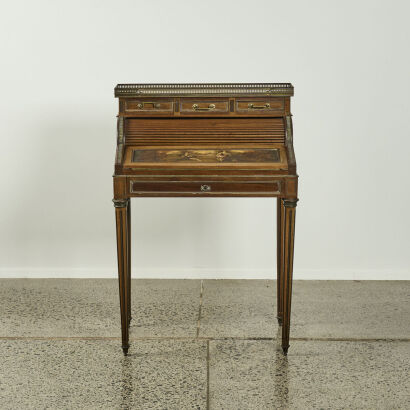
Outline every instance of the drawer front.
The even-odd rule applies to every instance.
[[[152,195],[175,196],[215,196],[221,195],[256,196],[274,196],[280,194],[281,190],[281,180],[262,181],[264,182],[254,181],[186,181],[146,180],[135,180],[131,179],[129,187],[131,195],[135,195],[148,196]]]
[[[174,104],[173,100],[169,99],[134,99],[130,100],[126,100],[124,103],[124,109],[125,113],[135,115],[166,115],[173,114],[174,108]]]
[[[183,115],[207,116],[228,114],[229,100],[227,99],[186,99],[180,98],[180,114]]]
[[[248,98],[244,99],[236,99],[236,110],[237,114],[248,115],[279,115],[284,113],[285,105],[284,98]]]

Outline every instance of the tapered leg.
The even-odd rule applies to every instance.
[[[128,323],[130,323],[132,318],[131,309],[131,200],[128,201],[127,212],[127,242],[128,248],[127,252],[128,258],[127,267],[128,267],[127,271],[127,275],[128,303],[128,309],[127,307],[128,315]]]
[[[117,244],[118,270],[120,303],[122,337],[122,348],[125,356],[127,355],[129,346],[129,321],[128,317],[129,313],[128,309],[129,305],[128,300],[129,296],[128,285],[128,264],[129,260],[128,253],[129,248],[128,239],[128,211],[129,199],[121,199],[119,200],[113,200],[115,208],[116,222]]]
[[[283,232],[284,230],[283,237],[282,248],[283,257],[282,261],[283,287],[283,291],[282,295],[283,301],[283,312],[282,335],[282,348],[285,355],[287,355],[289,344],[290,323],[291,307],[292,286],[293,268],[294,244],[295,222],[295,218],[297,199],[284,199],[283,202],[284,207]]]
[[[282,198],[277,198],[277,319],[280,326],[282,324],[283,314],[283,299],[282,297],[283,289],[282,259],[283,225],[283,203]]]

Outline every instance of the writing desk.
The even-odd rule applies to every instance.
[[[259,84],[118,84],[115,89],[115,96],[119,98],[118,130],[114,178],[114,201],[116,221],[118,268],[123,352],[127,355],[129,347],[129,327],[131,316],[131,226],[130,199],[134,197],[277,197],[277,317],[282,329],[282,351],[287,354],[289,343],[295,219],[298,180],[293,143],[290,98],[293,94],[293,85],[286,83]]]

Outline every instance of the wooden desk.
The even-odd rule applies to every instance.
[[[277,317],[282,329],[282,351],[287,354],[289,344],[295,217],[298,179],[293,144],[290,98],[293,94],[293,86],[287,83],[273,84],[121,84],[116,86],[115,95],[119,100],[118,131],[114,179],[114,201],[116,220],[118,263],[123,353],[127,354],[129,346],[129,325],[131,318],[131,224],[130,197],[277,197]]]

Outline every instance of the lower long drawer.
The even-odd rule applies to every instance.
[[[257,181],[215,181],[211,180],[191,181],[152,180],[129,179],[129,195],[132,196],[278,196],[281,192],[281,180]]]

